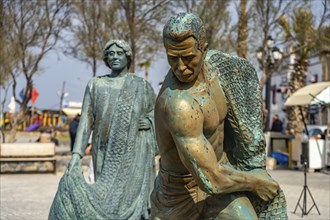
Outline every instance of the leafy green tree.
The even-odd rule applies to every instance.
[[[325,24],[322,28],[321,26],[318,32],[318,39],[320,39],[316,41],[316,50],[318,54],[319,52],[319,56],[322,66],[322,77],[323,81],[330,81],[330,24]],[[330,20],[330,16],[328,14],[328,20]],[[329,3],[330,5],[330,0]]]
[[[306,9],[299,8],[295,11],[294,16],[292,20],[292,31],[287,29],[286,31],[287,35],[296,39],[295,47],[302,47],[295,54],[294,71],[289,82],[288,93],[288,97],[292,94],[297,90],[305,86],[306,84],[306,78],[309,65],[309,58],[311,50],[313,47],[315,36],[315,30],[313,26],[313,15],[311,11]],[[287,128],[290,133],[295,134],[301,134],[304,128],[298,107],[287,107],[288,123]]]
[[[323,2],[324,11],[318,25],[315,24],[315,16],[309,8],[297,8],[294,12],[292,17],[283,16],[278,20],[285,33],[286,39],[291,41],[295,54],[294,70],[289,80],[288,95],[289,96],[299,89],[306,85],[306,78],[309,65],[309,58],[314,54],[319,54],[325,49],[329,47],[329,38],[327,32],[326,34],[327,27],[324,26],[324,22],[329,19],[330,14],[327,1]],[[297,107],[287,107],[288,121],[287,129],[291,133],[300,136],[302,133],[304,128],[300,111]]]

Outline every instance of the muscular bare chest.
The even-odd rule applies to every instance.
[[[222,125],[227,113],[227,108],[224,96],[216,78],[210,79],[209,86],[200,88],[199,92],[194,92],[192,95],[194,99],[199,105],[200,109],[203,114],[204,121],[203,124],[203,131],[206,138],[212,137],[217,130],[221,129]]]

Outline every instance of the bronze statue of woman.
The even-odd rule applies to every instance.
[[[104,47],[104,62],[111,70],[110,74],[92,78],[86,87],[79,125],[73,151],[73,155],[68,168],[61,180],[49,214],[49,219],[133,219],[149,219],[149,198],[153,179],[153,165],[156,148],[153,121],[153,114],[155,95],[151,85],[142,78],[128,72],[131,60],[132,52],[128,44],[121,40],[111,40]],[[82,174],[81,161],[88,143],[89,137],[92,131],[92,155],[95,180],[94,184],[87,184]]]

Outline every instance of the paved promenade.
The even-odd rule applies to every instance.
[[[57,189],[58,183],[63,173],[58,172],[56,175],[50,174],[6,174],[0,175],[0,219],[2,220],[9,219],[7,220],[21,219],[32,220],[47,219],[48,214],[52,201]],[[307,175],[309,188],[322,215],[318,214],[315,207],[311,210],[308,216],[301,217],[301,211],[298,207],[296,214],[292,214],[303,188],[303,181],[304,177],[303,172],[299,171],[283,170],[268,171],[280,184],[287,198],[289,219],[319,219],[326,220],[330,219],[330,175],[322,173],[308,173]],[[307,207],[308,209],[312,206],[312,201],[308,194],[307,199]]]

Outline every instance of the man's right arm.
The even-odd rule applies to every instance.
[[[175,142],[181,161],[193,176],[200,188],[204,191],[210,194],[227,193],[242,191],[252,191],[264,200],[272,199],[276,194],[279,185],[275,182],[270,182],[253,174],[253,173],[238,171],[227,166],[218,163],[213,147],[205,137],[203,133],[203,126],[204,118],[198,104],[192,100],[176,100],[172,98],[171,100],[164,109],[165,114],[162,121],[169,130]],[[258,185],[262,185],[262,187],[258,187]]]

